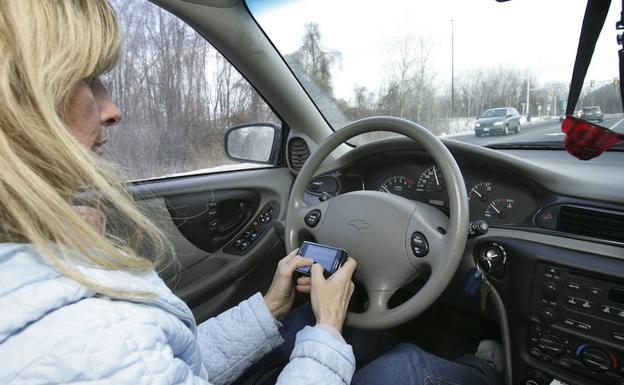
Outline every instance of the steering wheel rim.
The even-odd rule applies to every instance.
[[[397,326],[414,318],[429,307],[440,295],[448,285],[459,265],[465,248],[469,215],[467,193],[462,174],[455,160],[444,144],[424,127],[407,120],[391,117],[370,117],[348,124],[325,139],[306,161],[292,187],[286,215],[286,247],[289,252],[299,246],[299,234],[303,229],[313,234],[319,242],[345,248],[358,263],[354,278],[365,285],[369,299],[368,309],[362,313],[348,312],[346,325],[367,329],[383,329]],[[346,193],[317,204],[308,204],[304,202],[305,191],[318,168],[328,155],[339,145],[356,136],[373,131],[387,131],[404,135],[420,145],[431,155],[444,176],[449,198],[450,218],[428,204],[412,201],[395,195],[373,191],[358,191]],[[424,286],[406,302],[391,309],[387,308],[388,301],[394,292],[415,278],[427,265],[432,272]],[[426,256],[418,258],[412,248],[412,238],[416,232],[425,237],[429,250]],[[313,210],[319,210],[321,215],[317,226],[311,227],[305,223],[305,215]],[[446,231],[440,232],[440,226]]]

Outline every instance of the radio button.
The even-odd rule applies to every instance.
[[[565,319],[564,322],[565,325],[573,327],[581,330],[588,331],[592,329],[592,326],[586,323],[585,323],[570,319]]]
[[[624,342],[624,333],[614,332],[616,331],[612,332],[612,338],[615,340],[622,342]]]
[[[555,322],[557,318],[557,314],[556,310],[551,307],[546,307],[541,310],[540,314],[541,320],[548,324]]]
[[[588,291],[589,291],[590,295],[595,296],[601,296],[602,292],[602,290],[598,288],[594,287],[590,287]]]
[[[568,287],[570,290],[579,291],[582,289],[582,285],[580,283],[572,281],[569,281],[568,283]]]
[[[559,286],[556,282],[552,281],[546,281],[543,285],[542,291],[545,298],[549,300],[553,300],[557,298],[559,294]]]
[[[624,310],[619,308],[614,307],[605,305],[601,305],[600,311],[604,314],[610,315],[617,318],[624,319]]]
[[[585,310],[591,310],[593,306],[592,302],[587,300],[575,297],[568,296],[566,300],[567,304],[576,307],[581,308]]]
[[[548,268],[547,266],[546,272],[553,275],[559,275],[560,271],[560,269],[556,267],[550,266]]]

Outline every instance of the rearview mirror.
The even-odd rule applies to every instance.
[[[254,123],[232,127],[228,130],[225,136],[225,150],[228,157],[233,160],[246,162],[266,164],[273,164],[277,158],[281,142],[281,127],[270,123]]]

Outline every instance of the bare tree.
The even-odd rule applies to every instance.
[[[329,96],[333,96],[333,89],[331,79],[331,68],[341,60],[341,55],[339,52],[330,50],[325,47],[322,42],[322,37],[319,25],[316,23],[309,23],[305,25],[305,32],[302,39],[302,45],[292,56],[294,60],[298,62],[307,75],[314,80],[319,87]]]
[[[125,32],[123,51],[118,65],[104,78],[113,98],[123,111],[124,118],[119,126],[112,129],[106,153],[107,158],[123,166],[131,179],[145,178],[218,166],[231,162],[225,155],[223,147],[223,135],[232,124],[256,122],[277,121],[271,110],[233,67],[204,39],[179,19],[149,2],[130,0],[113,0]]]

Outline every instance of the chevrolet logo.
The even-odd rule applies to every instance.
[[[358,231],[363,230],[369,228],[370,224],[359,218],[358,218],[350,221],[349,224],[350,225],[358,230]]]

